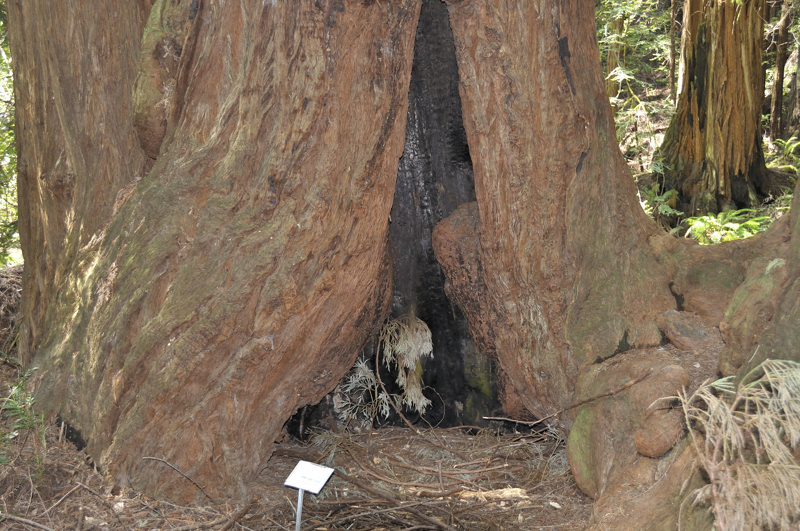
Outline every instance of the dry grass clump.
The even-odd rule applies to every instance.
[[[800,446],[800,363],[768,359],[738,383],[731,377],[704,384],[690,396],[683,395],[679,397],[699,460],[710,482],[693,493],[693,503],[698,504],[710,503],[717,529],[796,529],[800,519],[800,465],[798,461]]]

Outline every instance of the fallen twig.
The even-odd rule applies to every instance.
[[[603,398],[615,395],[625,390],[642,381],[651,374],[652,369],[647,369],[645,372],[636,378],[611,391],[590,397],[570,405],[540,419],[533,421],[524,421],[501,417],[492,417],[484,416],[483,419],[488,420],[497,420],[511,422],[531,426],[535,426],[549,419],[557,416],[565,412],[583,405],[590,402]]]
[[[163,459],[155,457],[142,457],[142,460],[152,460],[161,462],[165,464],[177,472],[189,481],[207,497],[210,501],[214,502],[213,498],[211,498],[201,486],[188,476],[176,467],[167,461]]]
[[[47,531],[53,531],[51,528],[28,519],[10,515],[0,512],[0,520],[6,519],[21,523],[28,526]]]
[[[392,484],[401,486],[412,487],[430,488],[434,485],[412,482],[403,482],[389,478],[373,470],[358,459],[355,456],[349,448],[345,448],[346,451],[352,459],[363,471],[381,481]],[[388,459],[391,463],[394,460]],[[450,484],[446,486],[453,486]]]
[[[401,502],[389,494],[369,486],[348,475],[341,470],[337,469],[337,476],[354,485],[374,495],[384,499],[392,503],[399,509],[402,505],[402,510],[410,513],[431,524],[447,531],[457,531],[455,528],[435,518],[431,517],[412,507],[406,506]]]
[[[438,498],[442,498],[451,496],[459,493],[464,491],[466,489],[463,487],[457,487],[452,489],[439,491],[420,491],[416,492],[417,497]]]
[[[428,502],[408,502],[400,506],[396,506],[380,509],[376,509],[350,515],[344,516],[325,522],[325,526],[330,529],[332,526],[343,522],[357,520],[366,517],[382,514],[393,511],[402,510],[407,510],[408,507],[425,506],[430,506],[434,504]],[[309,524],[308,526],[304,527],[302,531],[311,531],[320,527],[319,524]],[[416,526],[412,528],[406,528],[406,530],[418,528]]]
[[[226,531],[233,527],[237,521],[241,519],[252,507],[258,500],[255,496],[253,498],[231,516],[225,516],[209,522],[194,524],[178,527],[171,530],[172,531],[189,531],[209,529],[222,525],[219,529],[221,531]]]
[[[49,512],[60,504],[68,497],[74,492],[78,489],[81,488],[81,485],[77,485],[70,490],[70,491],[65,494],[56,502],[49,508],[42,513],[42,516],[46,515]]]
[[[247,513],[258,500],[257,497],[253,497],[253,498],[231,516],[228,521],[219,531],[226,531],[233,527],[235,523],[246,515]]]

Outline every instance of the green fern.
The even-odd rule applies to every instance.
[[[685,236],[696,239],[701,243],[705,245],[747,238],[764,231],[770,226],[771,220],[769,216],[755,216],[756,210],[752,209],[740,209],[721,212],[715,215],[711,214],[703,216],[687,218],[683,221],[689,225]]]

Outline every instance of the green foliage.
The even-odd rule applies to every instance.
[[[16,179],[17,159],[14,129],[14,112],[15,106],[13,88],[13,77],[11,67],[12,63],[8,39],[6,6],[4,1],[0,1],[0,268],[22,262],[17,222],[17,186]]]
[[[677,192],[674,188],[659,195],[656,190],[645,188],[640,191],[640,203],[645,213],[658,222],[660,218],[674,216],[680,216],[684,213],[674,208],[677,197]]]
[[[670,9],[661,5],[655,0],[599,0],[596,11],[598,43],[607,79],[619,85],[619,92],[610,98],[615,111],[618,142],[628,160],[639,159],[642,166],[647,164],[646,160],[661,141],[660,123],[665,123],[675,110],[669,96],[669,84],[668,75],[670,60]],[[608,65],[609,53],[615,49],[620,56],[619,65]]]
[[[627,72],[631,79],[641,82],[643,74],[647,74],[656,70],[665,71],[669,64],[669,9],[660,8],[658,0],[600,0],[596,7],[596,17],[601,60],[605,66],[609,48],[613,44],[622,44],[626,49],[626,65],[636,65],[636,71]],[[624,20],[623,30],[621,34],[613,29],[613,22],[621,18]]]
[[[800,363],[780,360],[767,360],[738,382],[733,376],[705,384],[688,397],[684,392],[678,396],[699,462],[708,476],[708,484],[690,494],[693,504],[710,505],[715,517],[715,529],[796,529],[800,516],[800,465],[796,457],[800,444]]]
[[[774,144],[779,149],[770,162],[770,166],[777,167],[782,171],[787,171],[796,174],[798,173],[798,166],[800,166],[800,141],[797,137],[793,136],[787,140],[781,139],[775,139]]]
[[[687,237],[695,238],[702,244],[711,244],[746,238],[766,230],[773,220],[768,216],[761,216],[754,214],[758,211],[751,209],[740,209],[721,212],[715,215],[711,214],[703,216],[686,218],[684,222],[688,224]]]
[[[34,399],[27,389],[28,380],[35,369],[31,369],[10,386],[9,393],[6,398],[0,399],[0,411],[3,417],[2,442],[0,446],[0,464],[8,464],[17,458],[11,452],[11,443],[12,439],[33,437],[34,444],[38,449],[32,458],[37,469],[37,475],[41,476],[44,469],[44,456],[46,452],[45,424],[43,415],[34,413]]]

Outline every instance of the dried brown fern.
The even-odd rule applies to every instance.
[[[733,376],[705,384],[691,395],[681,394],[679,398],[700,464],[708,475],[709,483],[692,493],[693,504],[710,504],[715,517],[715,527],[719,529],[796,529],[800,520],[800,466],[797,457],[800,446],[800,363],[778,360],[767,360],[736,384]]]

